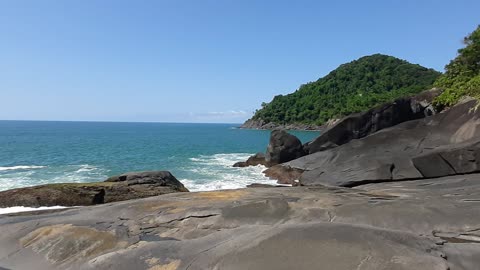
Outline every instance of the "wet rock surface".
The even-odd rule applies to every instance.
[[[53,213],[0,216],[0,267],[7,269],[244,269],[353,269],[473,269],[480,264],[480,217],[477,212],[480,201],[480,181],[476,174],[414,181],[368,184],[356,188],[326,187],[269,187],[194,193],[177,193],[143,199],[71,209]]]
[[[142,198],[176,192],[188,192],[181,182],[176,179],[170,172],[164,171],[153,171],[149,172],[132,172],[112,177],[103,182],[87,183],[66,183],[50,184],[38,186],[15,189],[0,192],[0,207],[24,206],[28,207],[51,206],[61,205],[62,206],[76,206],[93,205],[126,200]]]

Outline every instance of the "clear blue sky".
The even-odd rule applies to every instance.
[[[369,54],[384,53],[442,71],[445,64],[454,57],[463,37],[473,30],[480,22],[480,1],[423,1],[419,0],[337,1],[224,0],[210,1],[155,0],[150,1],[88,0],[41,1],[3,0],[0,4],[0,119],[131,121],[206,122],[240,122],[248,118],[263,101],[270,101],[274,95],[293,92],[300,84],[318,79],[341,64]]]

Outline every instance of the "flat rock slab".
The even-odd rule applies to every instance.
[[[0,216],[0,268],[11,269],[247,269],[332,269],[340,270],[369,269],[472,269],[480,264],[480,218],[478,211],[480,204],[480,178],[477,174],[428,180],[364,185],[361,189],[313,187],[251,188],[210,192],[178,193],[142,199],[71,209],[53,213]]]

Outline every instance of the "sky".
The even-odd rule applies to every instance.
[[[226,123],[239,123],[249,118],[262,102],[270,102],[274,95],[291,93],[301,85],[324,76],[341,64],[374,53],[388,54],[418,64],[441,71],[462,45],[461,40],[480,24],[480,1],[457,0],[453,1],[391,0],[364,1],[204,0],[94,0],[0,0],[0,119],[9,120],[124,121]]]

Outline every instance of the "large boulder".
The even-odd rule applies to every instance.
[[[305,151],[301,142],[298,138],[284,130],[276,129],[271,132],[270,141],[267,149],[265,158],[267,163],[271,166],[293,160],[305,155]]]
[[[133,172],[111,177],[104,182],[82,183],[63,183],[49,184],[31,187],[21,188],[10,190],[0,192],[0,207],[24,206],[27,207],[52,206],[60,205],[63,206],[80,206],[91,205],[142,198],[177,192],[189,192],[180,181],[178,181],[169,171],[151,171],[149,172]]]
[[[462,174],[476,172],[478,167],[478,141],[480,141],[480,110],[475,110],[476,101],[471,101],[455,106],[444,112],[428,117],[399,124],[393,127],[387,128],[363,138],[355,140],[331,149],[314,153],[280,165],[292,170],[303,171],[300,177],[294,175],[302,185],[322,185],[351,187],[373,182],[397,181],[426,178],[457,174]]]
[[[325,131],[317,138],[307,144],[306,149],[310,154],[332,148],[347,143],[352,140],[362,138],[378,131],[398,124],[404,122],[421,118],[435,114],[435,111],[431,105],[432,100],[442,92],[438,89],[434,89],[423,92],[413,97],[401,98],[389,103],[384,104],[365,112],[350,115],[338,121],[332,126]]]

